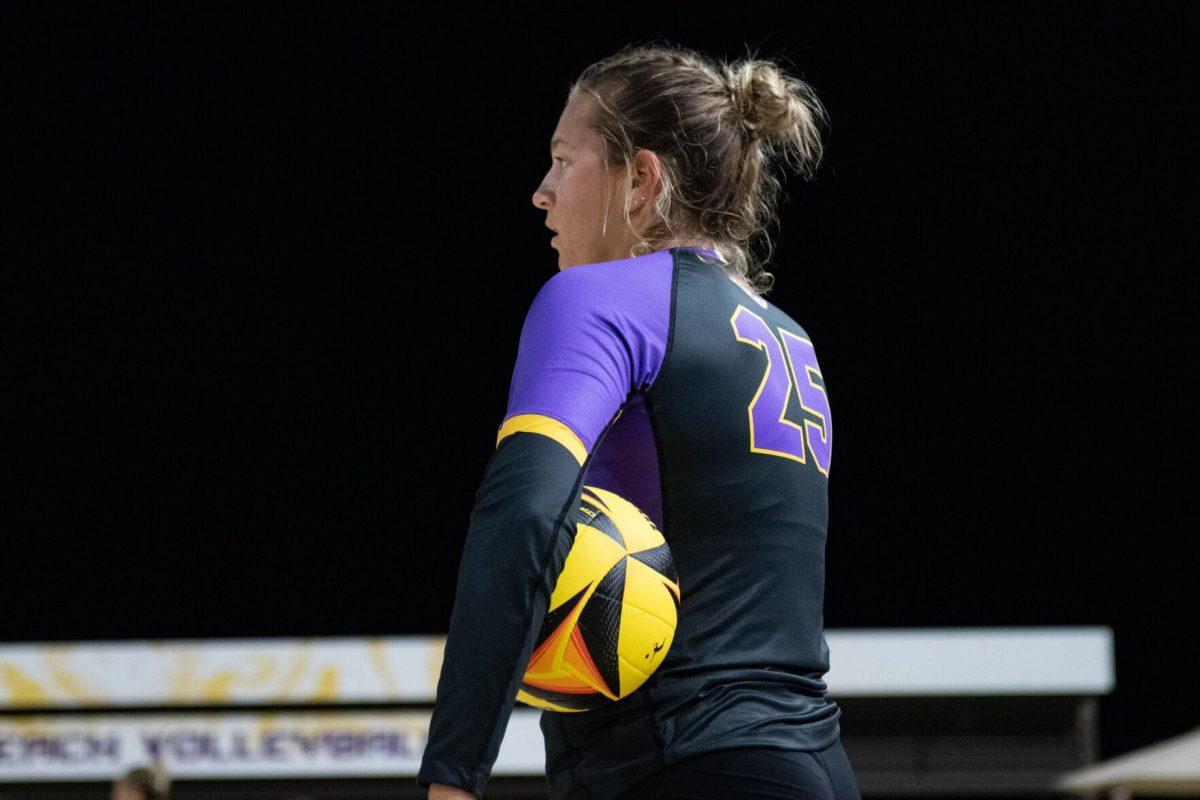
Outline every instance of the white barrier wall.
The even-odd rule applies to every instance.
[[[348,639],[239,640],[0,645],[0,709],[156,706],[387,703],[423,703],[433,699],[445,641],[440,636]],[[832,664],[825,681],[834,697],[927,694],[1104,694],[1113,688],[1112,630],[1096,628],[845,630],[827,632]]]
[[[442,659],[444,637],[393,637],[345,639],[266,639],[159,642],[93,642],[11,645],[0,645],[0,708],[59,708],[107,706],[330,704],[385,702],[427,702],[433,697]]]
[[[392,776],[415,775],[424,745],[445,640],[437,636],[348,639],[242,640],[0,645],[0,781],[106,780],[126,769],[159,757],[177,778]],[[946,695],[1103,695],[1114,686],[1112,631],[1106,628],[847,630],[826,632],[832,659],[826,679],[831,697]],[[517,706],[494,771],[500,775],[541,775],[543,754],[537,711]],[[422,710],[356,711],[337,707],[365,703],[426,705]],[[307,706],[311,712],[236,711],[244,707]],[[171,713],[130,713],[124,710],[150,707],[179,708]],[[114,711],[73,713],[90,708]]]
[[[1100,627],[1076,628],[923,629],[911,630],[848,630],[828,632],[827,639],[831,653],[831,667],[825,680],[833,697],[871,696],[1030,695],[1102,695],[1111,692],[1115,683],[1112,629]]]

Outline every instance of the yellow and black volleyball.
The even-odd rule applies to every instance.
[[[671,553],[661,532],[635,505],[608,491],[584,486],[576,536],[551,597],[548,611],[516,699],[552,711],[573,712],[590,710],[624,698],[641,686],[661,663],[673,641],[681,592]]]

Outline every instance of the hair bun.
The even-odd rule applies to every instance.
[[[779,145],[796,156],[795,163],[801,173],[810,174],[821,157],[820,125],[827,120],[825,112],[812,87],[804,81],[783,72],[771,61],[750,59],[723,66],[723,80],[735,114],[753,137],[773,145]]]

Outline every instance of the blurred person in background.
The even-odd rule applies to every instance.
[[[153,765],[131,769],[120,778],[114,781],[110,796],[111,800],[170,800],[170,776],[161,764],[157,762]]]

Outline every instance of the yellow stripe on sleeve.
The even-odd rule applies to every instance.
[[[566,448],[582,466],[587,456],[587,450],[581,439],[567,426],[555,419],[537,414],[520,414],[505,420],[498,433],[496,442],[497,447],[504,438],[517,432],[537,433],[551,438]]]

